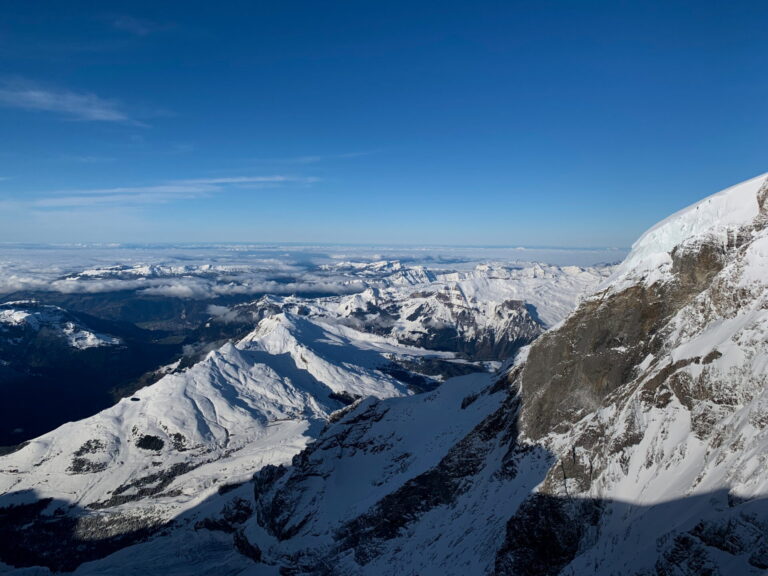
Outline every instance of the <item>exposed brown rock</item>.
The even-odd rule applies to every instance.
[[[523,429],[528,437],[537,439],[552,431],[564,432],[584,414],[601,406],[608,396],[635,377],[637,365],[650,354],[658,353],[664,328],[671,317],[706,289],[725,264],[725,249],[714,239],[676,248],[672,254],[674,281],[666,283],[656,283],[649,286],[638,284],[617,293],[608,293],[583,303],[559,330],[543,335],[532,347],[524,369],[522,390],[524,408],[522,413]],[[670,370],[659,380],[658,385],[675,370]]]

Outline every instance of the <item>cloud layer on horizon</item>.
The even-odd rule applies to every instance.
[[[334,295],[361,291],[394,269],[387,263],[400,262],[443,272],[469,270],[480,264],[492,262],[508,266],[530,266],[533,260],[558,265],[588,265],[618,261],[625,255],[624,251],[583,251],[548,249],[445,247],[386,247],[251,245],[142,246],[0,246],[0,296],[18,292],[56,292],[66,294],[92,294],[131,290],[137,294],[188,299],[213,299],[224,297],[270,294],[280,295],[306,293]]]

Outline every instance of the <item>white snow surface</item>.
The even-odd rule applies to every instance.
[[[759,208],[757,194],[766,184],[768,177],[766,173],[714,194],[672,215],[658,223],[648,230],[634,243],[628,256],[616,269],[605,285],[618,290],[640,279],[649,284],[661,280],[668,279],[671,262],[671,252],[685,242],[691,242],[708,237],[719,238],[724,245],[727,241],[728,235],[749,224],[759,215]]]

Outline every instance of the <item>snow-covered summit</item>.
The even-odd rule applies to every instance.
[[[604,286],[623,287],[636,280],[643,279],[647,285],[668,277],[672,262],[671,252],[682,245],[704,240],[716,241],[725,246],[741,230],[751,225],[760,213],[760,195],[768,184],[768,172],[714,194],[664,219],[645,232],[633,245],[630,253],[609,279]]]

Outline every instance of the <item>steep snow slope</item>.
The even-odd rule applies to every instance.
[[[492,380],[488,374],[474,374],[450,380],[432,393],[381,402],[371,397],[340,416],[312,446],[295,459],[288,471],[273,467],[262,469],[254,482],[208,502],[180,519],[175,531],[102,560],[80,566],[79,574],[137,574],[149,567],[163,574],[201,573],[277,574],[280,568],[313,574],[357,573],[353,557],[328,559],[326,554],[334,550],[339,529],[346,533],[341,539],[364,540],[368,530],[393,534],[408,528],[409,520],[451,502],[453,486],[478,473],[477,463],[487,458],[501,462],[508,447],[500,443],[487,443],[492,427],[485,420],[501,426],[508,423],[504,414],[515,415],[503,405],[504,389],[489,394],[487,389]],[[418,557],[408,557],[414,550],[406,545],[402,558],[372,558],[365,573],[394,573],[398,570],[416,574],[479,573],[502,541],[506,510],[499,502],[521,502],[544,472],[541,467],[526,471],[526,482],[491,486],[486,498],[466,494],[473,512],[486,516],[483,524],[472,526],[466,512],[455,511],[448,522],[440,513],[421,525],[411,538],[432,540],[431,550]],[[367,518],[372,508],[385,519],[379,524]],[[434,470],[450,469],[451,479],[443,480]],[[493,484],[490,470],[480,482]],[[239,517],[231,512],[237,508],[248,511]],[[479,426],[477,433],[467,440],[466,435]],[[412,482],[412,491],[401,489]]]
[[[707,241],[726,245],[737,240],[738,235],[761,215],[757,196],[768,175],[763,174],[713,195],[666,218],[647,231],[635,242],[629,255],[608,280],[614,290],[642,279],[647,284],[669,279],[673,262],[672,255],[674,250],[689,243]]]

